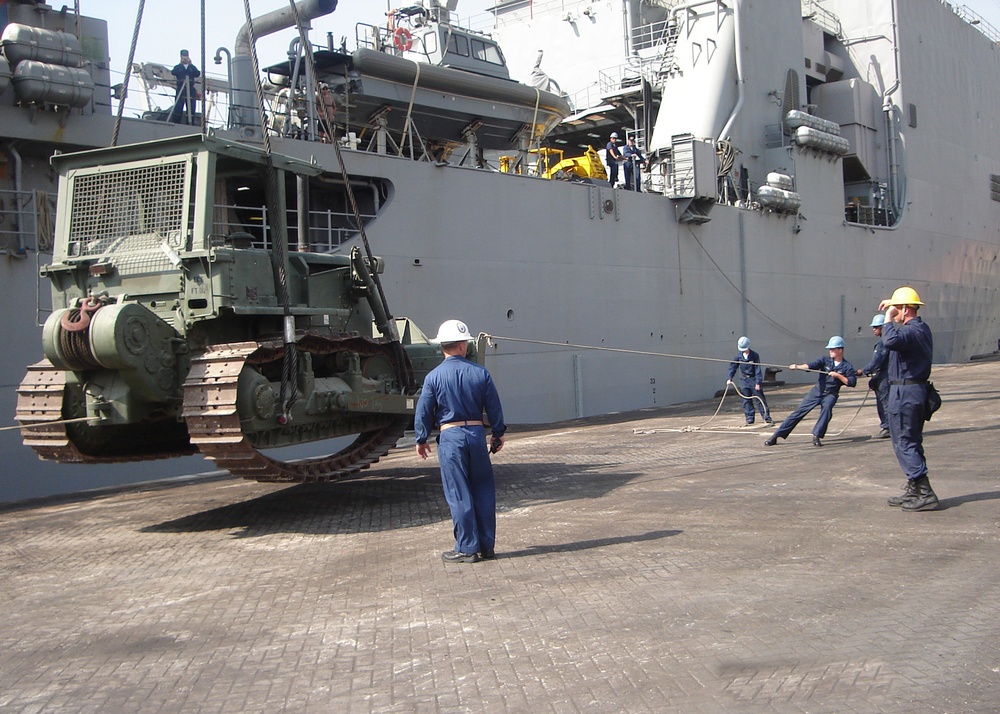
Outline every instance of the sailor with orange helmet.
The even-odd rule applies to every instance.
[[[930,329],[917,314],[923,303],[912,287],[901,287],[894,291],[892,297],[880,303],[879,310],[885,310],[882,341],[889,352],[888,372],[889,392],[887,407],[890,432],[896,457],[907,479],[903,495],[888,498],[888,504],[909,511],[933,510],[938,507],[939,501],[928,480],[928,471],[922,443],[923,424],[927,417],[926,406],[929,379],[933,354],[933,341]]]

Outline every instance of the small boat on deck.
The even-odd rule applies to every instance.
[[[412,156],[423,151],[428,159],[446,159],[456,148],[472,146],[480,163],[483,150],[529,149],[572,112],[565,97],[511,80],[501,48],[490,36],[452,24],[449,10],[435,3],[392,11],[386,26],[358,25],[359,47],[352,52],[331,48],[314,52],[315,81],[326,84],[338,100],[338,124],[346,117],[346,127],[363,141],[386,141],[399,152]],[[307,131],[309,108],[301,86],[314,86],[304,62],[287,62],[267,68],[268,80],[294,97],[285,101],[287,119],[275,114],[276,127],[288,135]]]

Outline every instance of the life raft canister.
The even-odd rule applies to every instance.
[[[407,51],[411,49],[413,44],[411,33],[406,28],[400,27],[393,32],[393,43],[396,48],[401,51]]]

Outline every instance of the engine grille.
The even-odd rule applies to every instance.
[[[157,262],[164,257],[163,244],[178,250],[184,247],[188,224],[188,200],[190,161],[187,156],[177,160],[170,160],[118,169],[102,169],[92,173],[79,172],[72,177],[72,199],[69,228],[68,257],[92,257],[113,253],[117,256],[124,254],[157,254]]]

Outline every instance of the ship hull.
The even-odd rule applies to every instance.
[[[391,178],[392,190],[379,216],[366,230],[374,249],[387,260],[382,280],[392,310],[430,328],[453,317],[495,337],[486,363],[497,379],[510,422],[544,422],[705,398],[725,384],[727,367],[741,335],[748,334],[765,362],[781,366],[816,359],[832,334],[845,336],[847,357],[859,365],[869,361],[873,339],[868,325],[881,300],[903,283],[914,286],[927,304],[921,313],[935,332],[935,362],[955,362],[995,349],[1000,301],[994,300],[1000,280],[996,251],[975,235],[942,235],[921,226],[921,218],[912,212],[901,227],[876,238],[869,226],[845,225],[842,207],[822,197],[802,209],[805,217],[716,205],[707,224],[678,224],[673,202],[664,196],[455,168],[448,169],[360,152],[344,152],[351,174]],[[825,184],[840,167],[825,159],[799,175],[801,184]],[[289,141],[277,150],[294,156],[298,147]],[[919,246],[917,251],[900,251],[900,245]]]

